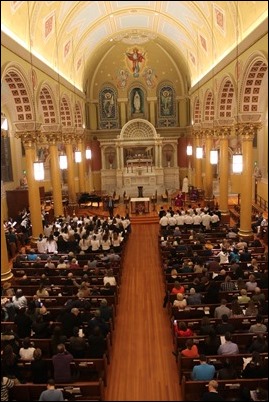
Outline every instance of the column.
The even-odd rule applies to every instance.
[[[126,102],[128,101],[127,97],[126,99],[121,98],[119,99],[118,100],[118,101],[120,105],[120,119],[121,127],[123,127],[126,123],[127,119],[126,121]]]
[[[152,125],[155,126],[156,122],[155,111],[155,100],[152,100],[151,98],[150,103],[150,119],[149,119]]]
[[[116,154],[117,168],[118,170],[121,169],[120,162],[120,148],[119,144],[116,144]]]
[[[230,128],[226,127],[221,127],[218,133],[220,141],[220,150],[219,173],[219,193],[220,191],[219,199],[219,209],[221,213],[221,221],[224,223],[230,223],[230,216],[228,206],[228,172],[229,167],[228,160],[228,141],[230,134]]]
[[[29,133],[24,136],[28,136],[27,140],[22,138],[25,150],[26,162],[26,173],[28,185],[28,198],[29,202],[30,216],[32,227],[32,238],[37,239],[42,232],[43,234],[43,230],[41,214],[41,205],[39,187],[38,183],[34,178],[34,167],[33,163],[35,162],[36,158],[36,152],[35,148],[34,137],[31,139],[29,139]],[[36,136],[35,132],[32,136]]]
[[[206,204],[212,206],[213,198],[213,167],[210,162],[210,152],[212,148],[213,138],[213,130],[206,130],[205,133],[205,184],[204,182],[205,188],[205,200]]]
[[[79,183],[79,191],[81,192],[85,192],[86,190],[85,181],[85,177],[86,173],[85,166],[86,161],[85,154],[85,147],[83,142],[81,138],[78,143],[78,149],[81,153],[81,161],[82,162],[78,163]]]
[[[4,281],[10,280],[13,276],[10,265],[9,264],[8,254],[7,247],[5,232],[3,222],[1,219],[1,282]],[[3,217],[2,203],[2,199],[1,202],[1,216]]]
[[[102,165],[101,169],[106,169],[106,160],[104,151],[104,147],[102,145],[101,148],[101,161]]]
[[[90,129],[92,130],[96,130],[97,128],[97,115],[96,104],[92,102],[89,106],[90,116]]]
[[[195,155],[195,186],[200,189],[202,189],[202,159],[198,159],[196,156],[196,148],[199,147],[200,147],[200,133],[195,133],[195,147],[194,151]]]
[[[73,143],[72,145],[73,136],[72,135],[68,136],[64,135],[64,140],[66,148],[67,161],[68,165],[67,170],[68,192],[69,198],[69,203],[71,204],[75,204],[77,200],[76,199],[75,181],[74,166]]]
[[[61,173],[59,165],[59,158],[57,145],[55,141],[54,140],[51,142],[49,142],[49,150],[51,159],[50,162],[51,179],[52,183],[52,187],[54,206],[54,216],[57,217],[61,215],[62,216],[64,215],[62,198],[61,175]]]
[[[250,239],[253,238],[253,234],[251,226],[252,206],[252,187],[253,179],[252,181],[253,165],[253,140],[255,132],[258,127],[251,124],[247,124],[240,128],[241,139],[242,143],[243,165],[243,170],[241,175],[242,179],[241,194],[240,219],[240,228],[238,234],[246,239]]]

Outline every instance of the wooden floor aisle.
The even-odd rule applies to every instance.
[[[124,267],[120,289],[120,298],[117,312],[115,334],[113,338],[112,359],[109,369],[108,387],[106,389],[106,401],[181,401],[175,358],[172,354],[173,344],[167,311],[162,306],[164,294],[164,286],[161,274],[157,239],[159,224],[132,225],[132,230],[126,248]]]

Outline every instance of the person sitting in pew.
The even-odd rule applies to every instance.
[[[232,341],[232,337],[230,332],[226,332],[225,335],[225,342],[221,345],[219,346],[218,351],[217,353],[221,355],[228,354],[237,354],[239,353],[239,349],[237,344],[233,342]]]
[[[187,339],[186,344],[186,348],[184,349],[180,352],[182,356],[186,357],[195,358],[199,356],[199,354],[197,346],[194,344],[193,339],[189,338],[191,339]]]
[[[260,353],[268,353],[268,344],[266,338],[263,333],[259,333],[256,339],[254,339],[248,349],[249,353],[256,351]]]
[[[256,324],[251,325],[249,332],[258,333],[263,333],[267,332],[267,328],[266,325],[263,324],[263,319],[262,315],[258,314],[256,317]]]
[[[187,303],[186,299],[182,293],[177,293],[176,298],[173,303],[173,307],[178,307],[179,310],[184,310],[186,308],[187,304]]]
[[[191,287],[190,290],[190,292],[187,298],[187,305],[197,305],[202,303],[202,298],[203,298],[201,294],[196,292],[195,288],[193,287]]]
[[[187,327],[186,323],[182,321],[178,323],[179,322],[175,320],[174,323],[174,329],[176,334],[180,337],[190,337],[194,335],[192,330],[191,329]]]
[[[230,332],[230,333],[234,332],[234,326],[229,322],[229,318],[227,314],[223,314],[221,318],[222,322],[221,323],[217,325],[216,330],[219,335],[225,335],[226,332]]]
[[[245,378],[264,378],[268,377],[268,368],[265,364],[258,351],[253,351],[251,361],[247,364],[245,368],[242,372],[242,377]]]
[[[219,394],[217,390],[218,388],[218,382],[215,380],[211,380],[208,385],[208,391],[204,392],[204,393],[202,396],[201,402],[202,401],[224,401],[225,399],[220,395]]]
[[[61,390],[55,389],[55,382],[53,379],[49,379],[47,385],[47,389],[40,394],[39,401],[64,401],[64,399],[63,394]]]
[[[223,364],[223,367],[217,371],[217,378],[220,380],[225,380],[234,379],[238,378],[238,374],[236,369],[232,363],[231,362],[229,358],[227,358]],[[242,367],[243,365],[243,358],[242,360]]]
[[[200,362],[200,364],[193,367],[191,375],[191,379],[195,381],[205,381],[212,380],[214,377],[216,373],[216,369],[215,369],[214,365],[210,364],[207,363],[207,358],[205,355],[201,354],[199,358]]]

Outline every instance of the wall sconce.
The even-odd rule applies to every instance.
[[[198,159],[202,159],[203,157],[203,148],[201,147],[196,147],[196,158]]]
[[[86,159],[88,160],[92,158],[92,152],[90,148],[86,148]]]
[[[192,156],[192,151],[193,153],[192,147],[193,146],[189,145],[187,147],[187,154],[188,156]]]
[[[211,150],[210,153],[210,164],[214,165],[218,164],[218,151],[216,150]]]
[[[242,173],[243,169],[243,155],[240,153],[236,154],[234,154],[232,160],[232,167],[233,173],[237,173],[238,174]]]
[[[44,163],[42,162],[36,161],[38,162],[34,162],[34,176],[35,180],[40,181],[44,180],[45,175],[44,168]]]
[[[60,169],[62,170],[67,169],[67,156],[62,154],[62,155],[59,156],[59,161]]]
[[[77,163],[79,163],[83,160],[82,159],[81,151],[76,150],[75,153],[75,162]]]

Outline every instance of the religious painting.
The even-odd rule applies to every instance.
[[[129,75],[130,75],[127,69],[120,69],[117,74],[117,87],[120,89],[124,89],[126,87]]]
[[[158,96],[158,121],[157,123],[159,127],[168,127],[168,126],[172,127],[177,125],[177,115],[175,97],[175,92],[172,86],[168,84],[163,84],[159,87]]]
[[[173,92],[172,88],[168,86],[164,86],[160,91],[160,112],[161,116],[172,116],[174,111],[173,108],[174,99],[173,98]]]
[[[156,75],[154,70],[152,68],[148,67],[147,67],[143,73],[143,76],[145,80],[145,82],[148,88],[154,88],[156,84],[157,75]]]
[[[117,94],[113,87],[106,87],[100,92],[99,97],[99,105],[100,114],[99,123],[100,129],[107,129],[118,128],[119,124],[118,120],[117,99]]]
[[[136,47],[126,52],[128,66],[133,75],[134,78],[138,78],[140,73],[144,66],[145,58],[145,52],[141,51]]]

